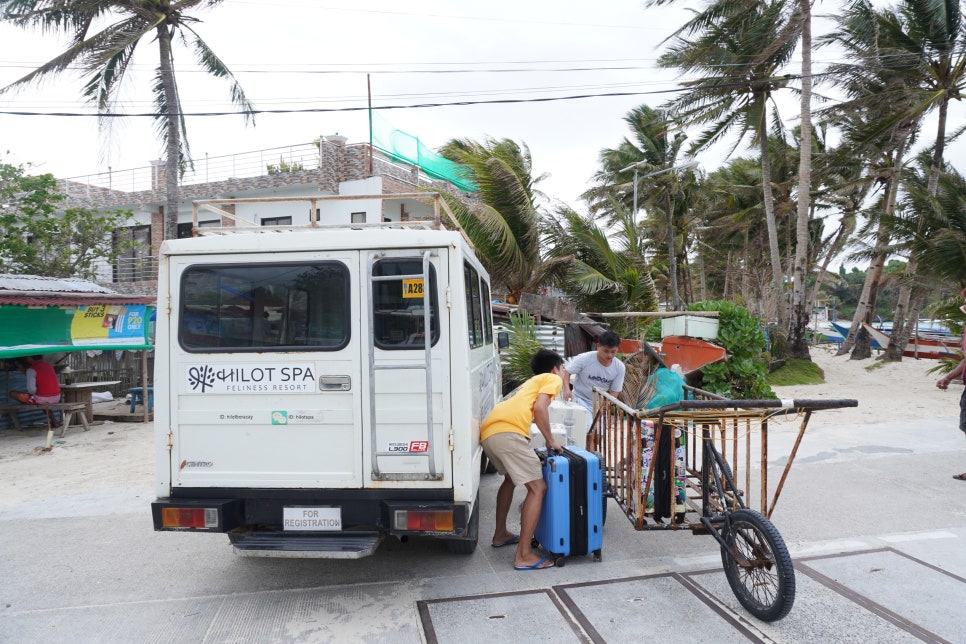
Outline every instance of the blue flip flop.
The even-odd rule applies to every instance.
[[[539,561],[532,565],[526,566],[514,566],[514,569],[519,571],[532,570],[540,570],[553,567],[555,566],[552,562],[548,565],[544,566],[543,564],[548,561],[546,557],[542,557]]]
[[[503,547],[505,546],[514,545],[518,544],[519,540],[519,535],[514,535],[509,539],[501,543],[491,543],[492,547],[497,548]]]

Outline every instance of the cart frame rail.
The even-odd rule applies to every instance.
[[[634,409],[595,386],[594,418],[587,442],[589,448],[600,452],[605,468],[605,485],[636,529],[688,529],[694,532],[708,532],[708,523],[702,519],[746,507],[754,490],[761,515],[770,518],[777,504],[812,414],[816,410],[858,406],[854,399],[732,400],[692,387],[685,387],[686,395],[692,398],[654,409]],[[772,417],[795,415],[800,419],[793,446],[774,490],[768,490],[769,422]],[[657,471],[672,472],[678,483],[669,486],[669,506],[675,510],[670,518],[655,514],[654,484]],[[675,442],[664,468],[658,466],[658,458],[649,458],[645,468],[641,455],[665,439],[665,433],[673,433]],[[707,458],[719,458],[724,480],[715,483]],[[717,449],[710,450],[705,447],[705,440]],[[685,490],[685,499],[680,498],[680,486]],[[753,480],[756,465],[759,480]]]

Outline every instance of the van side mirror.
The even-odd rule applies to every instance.
[[[510,345],[508,332],[504,331],[500,331],[497,335],[497,345],[499,349],[507,349]]]

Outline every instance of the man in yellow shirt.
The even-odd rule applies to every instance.
[[[493,547],[516,545],[514,567],[518,570],[535,570],[552,567],[553,563],[533,552],[530,546],[539,519],[546,488],[539,459],[530,444],[530,425],[535,423],[545,439],[548,451],[559,453],[564,449],[553,437],[549,421],[549,405],[561,391],[563,359],[553,351],[541,349],[531,358],[531,369],[535,375],[524,383],[513,396],[497,404],[483,422],[481,428],[481,444],[486,455],[504,477],[496,497],[496,526],[492,542]],[[506,525],[515,485],[525,485],[527,492],[522,508],[520,534],[516,535],[509,531]]]

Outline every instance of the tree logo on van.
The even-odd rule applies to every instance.
[[[214,386],[215,380],[215,370],[211,367],[206,365],[201,367],[190,367],[188,370],[188,380],[189,384],[194,391],[200,389],[203,394],[207,388]]]

